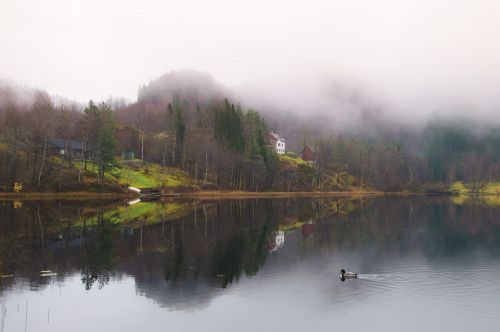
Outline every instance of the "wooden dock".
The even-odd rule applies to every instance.
[[[160,196],[161,194],[161,188],[140,188],[140,192],[142,195],[151,196]]]
[[[128,187],[128,190],[137,193],[141,195],[141,199],[142,201],[158,199],[161,197],[173,197],[177,198],[181,195],[177,193],[172,193],[164,192],[163,193],[162,188],[142,188]]]

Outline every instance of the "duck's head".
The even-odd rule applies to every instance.
[[[340,269],[342,270],[340,271],[342,275],[344,275],[346,271],[344,269]]]

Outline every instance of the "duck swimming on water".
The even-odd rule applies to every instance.
[[[357,273],[351,272],[347,272],[343,269],[341,269],[341,273],[339,277],[340,277],[341,281],[345,281],[345,279],[357,279],[358,276]]]

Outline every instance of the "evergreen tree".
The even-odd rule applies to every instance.
[[[237,153],[242,153],[245,148],[245,141],[243,135],[243,129],[242,118],[243,114],[239,106],[236,108],[234,104],[230,104],[226,98],[223,103],[222,109],[216,110],[215,119],[215,127],[214,136],[219,145],[225,146]]]
[[[95,157],[98,168],[98,173],[100,182],[104,179],[104,172],[108,169],[109,165],[114,159],[116,143],[116,140],[114,136],[114,129],[115,123],[113,111],[106,103],[101,103],[98,107],[91,99],[84,110],[84,114],[87,126],[87,135],[88,139],[87,142],[88,148]]]

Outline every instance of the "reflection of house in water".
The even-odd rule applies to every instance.
[[[276,251],[282,247],[284,246],[285,239],[285,235],[284,231],[277,231],[275,234],[274,238],[274,242],[272,239],[269,243],[268,248],[268,252],[271,253]]]
[[[301,231],[305,239],[306,238],[308,237],[315,232],[316,225],[311,223],[307,223],[309,224],[303,224],[301,228]]]
[[[84,245],[86,238],[81,227],[69,227],[64,230],[64,232],[56,233],[55,232],[52,236],[44,238],[47,244],[47,248],[51,250],[61,250],[67,248],[80,248]],[[92,232],[95,226],[87,226],[87,232]]]

